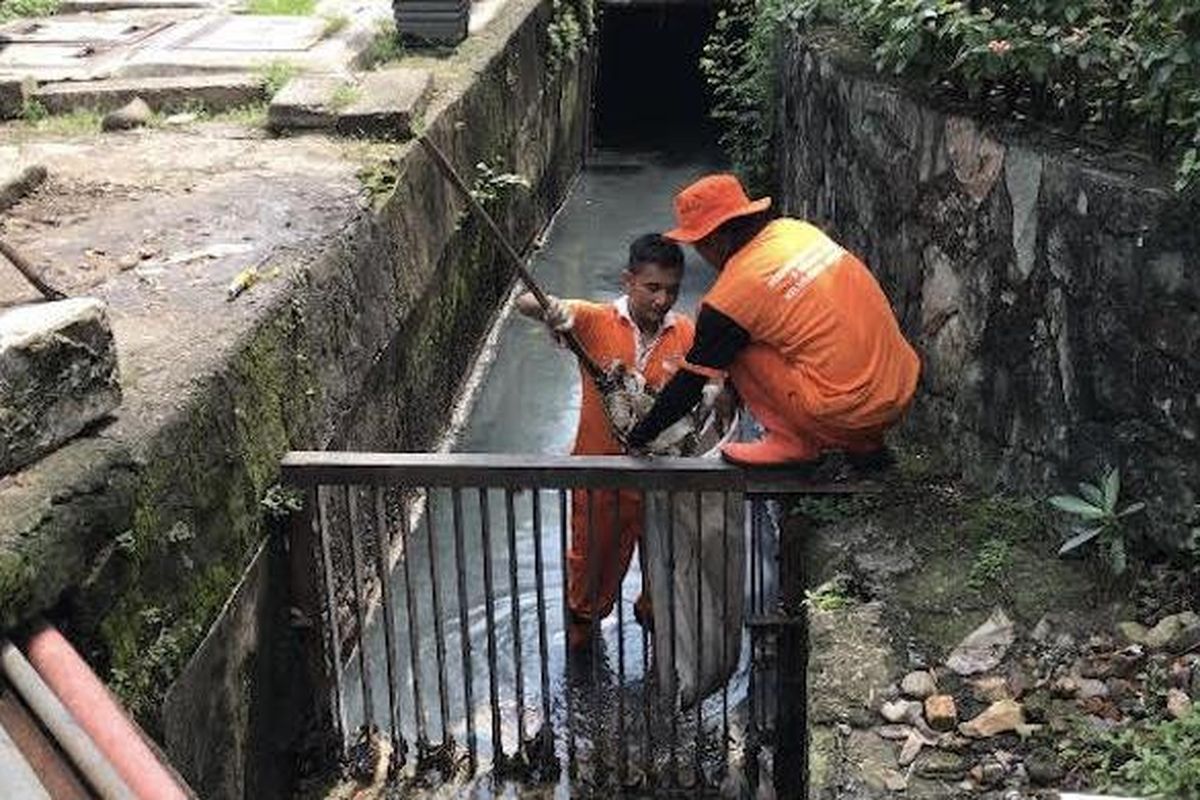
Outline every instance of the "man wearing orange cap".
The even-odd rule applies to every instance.
[[[770,197],[751,201],[735,176],[711,174],[680,191],[675,202],[678,227],[663,235],[675,241],[689,243],[718,271],[717,280],[701,301],[694,344],[680,370],[664,389],[649,414],[631,432],[627,440],[632,448],[642,448],[697,403],[706,382],[728,374],[749,410],[766,430],[761,441],[725,445],[726,460],[749,466],[768,466],[815,460],[828,450],[843,450],[857,460],[884,453],[883,433],[898,421],[911,401],[919,374],[919,359],[901,332],[885,294],[863,263],[811,224],[795,219],[769,217]]]
[[[549,313],[544,312],[530,293],[517,299],[517,309],[523,314],[543,321],[555,331],[572,330],[591,358],[606,370],[615,364],[639,372],[651,389],[660,390],[683,360],[693,341],[694,328],[691,319],[672,311],[683,279],[684,257],[679,246],[657,234],[646,234],[632,241],[628,263],[622,276],[625,293],[614,302],[600,303],[552,298]],[[610,614],[642,531],[642,507],[640,491],[574,490],[572,497],[571,543],[567,556],[568,571],[569,641],[573,650],[589,643],[592,624]],[[593,380],[581,367],[582,399],[573,455],[616,455],[624,452],[606,412],[604,400]],[[637,621],[646,627],[652,624],[649,594],[644,589],[634,608]]]

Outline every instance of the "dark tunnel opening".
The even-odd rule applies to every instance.
[[[716,12],[710,4],[675,3],[671,4],[602,5],[600,19],[600,47],[594,96],[593,145],[606,148],[705,151],[715,147],[716,131],[709,117],[710,95],[699,66],[704,42],[712,27]]]

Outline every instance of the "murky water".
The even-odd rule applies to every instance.
[[[407,586],[417,612],[409,625],[404,565],[398,566],[392,589],[398,638],[394,645],[401,724],[405,740],[437,743],[451,737],[464,750],[471,738],[465,710],[468,706],[481,769],[486,770],[495,748],[495,730],[508,754],[515,752],[520,732],[530,738],[542,724],[546,705],[561,736],[568,703],[573,704],[579,762],[611,762],[615,751],[644,752],[663,733],[642,693],[644,668],[648,658],[641,630],[632,620],[632,605],[642,585],[636,558],[623,587],[623,641],[619,641],[617,613],[604,621],[602,645],[587,659],[566,658],[563,613],[563,497],[555,492],[540,492],[542,586],[537,580],[532,494],[466,491],[459,497],[461,539],[456,540],[451,493],[433,491],[430,510],[408,543]],[[603,300],[617,297],[629,242],[638,235],[671,226],[671,197],[682,186],[714,166],[703,159],[601,152],[577,183],[531,267],[550,293]],[[580,402],[579,370],[568,352],[555,347],[542,327],[519,318],[504,320],[493,361],[455,450],[473,452],[567,453],[571,448]],[[374,721],[386,731],[389,707],[381,616],[366,636]],[[677,310],[692,314],[713,273],[689,251],[685,279]],[[357,668],[352,663],[346,682],[344,707],[350,731],[364,720]],[[736,724],[737,702],[747,694],[744,668],[729,688]],[[472,653],[473,674],[468,688],[464,680],[463,619]],[[705,718],[719,726],[722,698],[719,694],[704,705]],[[624,704],[624,731],[613,728],[613,708]],[[494,725],[491,711],[493,680],[501,715]],[[492,555],[490,576],[482,558],[486,536]],[[542,641],[549,652],[545,677],[539,668]],[[519,717],[516,690],[518,669],[524,696]],[[567,782],[563,779],[553,793],[567,796]],[[564,756],[569,743],[560,737],[556,750]],[[481,524],[483,501],[488,507],[486,531]],[[547,612],[538,618],[539,592]],[[489,675],[488,661],[496,662],[496,675]]]

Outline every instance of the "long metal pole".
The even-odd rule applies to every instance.
[[[523,260],[491,216],[471,192],[468,186],[439,148],[422,133],[416,137],[430,154],[437,165],[452,185],[459,191],[470,208],[489,230],[504,253],[512,263],[520,280],[533,295],[544,311],[550,311],[550,299],[526,269]],[[591,357],[573,332],[569,330],[561,333],[567,345],[604,392],[607,386],[607,378],[603,370]]]
[[[39,273],[36,267],[19,254],[12,246],[0,238],[0,254],[10,261],[17,270],[31,284],[48,300],[52,301],[66,299],[68,295],[47,282]]]

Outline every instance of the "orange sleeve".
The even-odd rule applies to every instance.
[[[566,301],[574,314],[574,324],[572,329],[585,349],[590,349],[599,335],[599,324],[604,313],[605,305],[584,300],[572,299]]]

